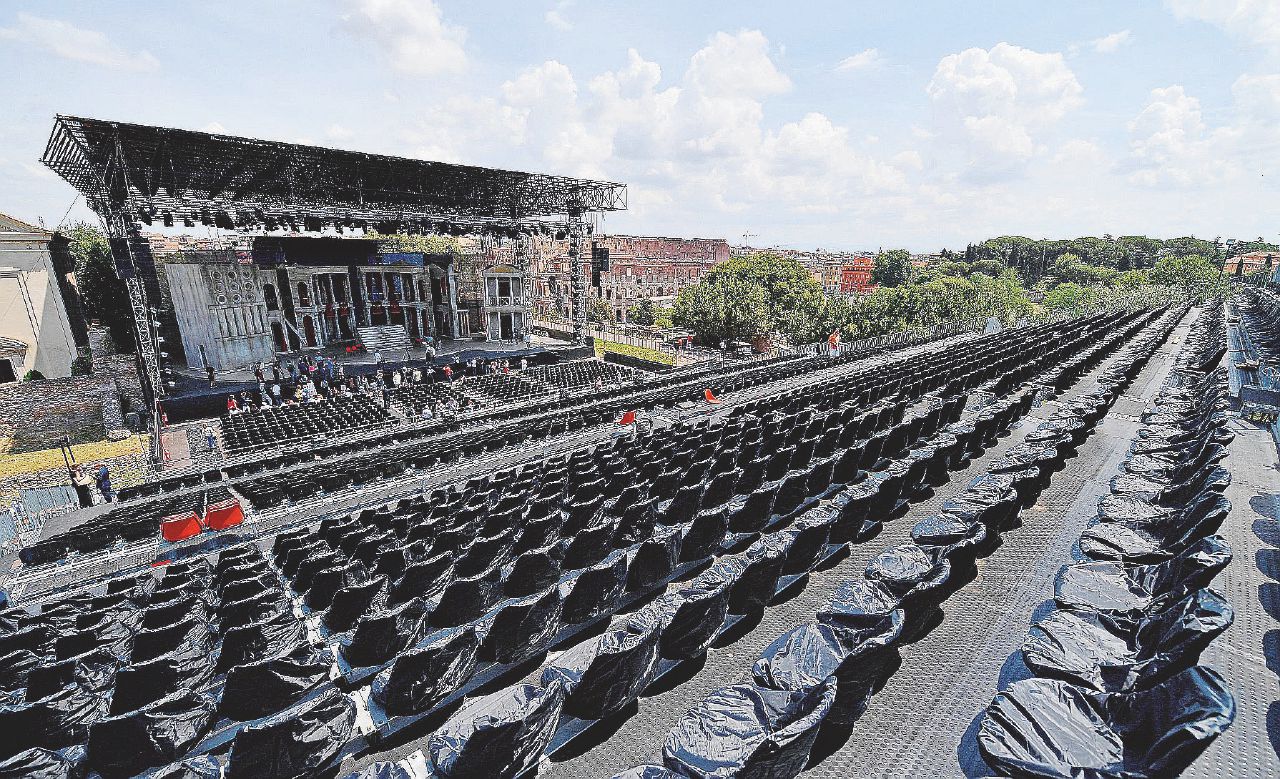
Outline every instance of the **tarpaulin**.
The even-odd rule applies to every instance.
[[[450,585],[454,579],[452,568],[455,555],[449,552],[444,552],[428,558],[412,562],[407,565],[397,581],[391,585],[388,604],[397,605],[418,597],[430,597],[431,594],[440,592]]]
[[[72,683],[92,692],[107,693],[114,684],[120,658],[114,655],[109,649],[101,648],[55,663],[44,662],[31,669],[27,681],[26,700],[37,700],[53,693]]]
[[[1145,518],[1134,521],[1103,521],[1090,526],[1081,535],[1079,543],[1082,553],[1095,560],[1117,560],[1140,563],[1154,563],[1167,559],[1189,547],[1200,539],[1216,532],[1230,511],[1231,505],[1226,498],[1215,493],[1207,493],[1182,514],[1158,518]]]
[[[1114,620],[1093,611],[1056,610],[1032,626],[1022,650],[1024,661],[1037,675],[1064,679],[1101,692],[1122,692],[1149,687],[1194,664],[1205,647],[1233,622],[1233,612],[1222,596],[1208,589],[1202,589],[1160,611],[1145,615],[1134,622]]]
[[[503,572],[503,581],[504,595],[511,597],[521,597],[543,591],[559,581],[562,571],[562,562],[563,548],[558,543],[540,548],[527,550],[506,566]]]
[[[70,684],[58,691],[37,701],[0,705],[0,732],[5,735],[0,740],[0,759],[6,758],[33,747],[58,748],[84,742],[88,726],[105,714],[107,699],[99,694],[82,688],[75,684]]]
[[[837,696],[829,715],[834,722],[846,724],[861,715],[891,655],[886,649],[896,643],[901,635],[905,619],[902,610],[893,610],[878,625],[870,621],[860,629],[852,629],[847,625],[813,622],[793,629],[777,639],[762,652],[753,669],[755,684],[772,689],[796,691],[816,689],[833,675],[838,683]]]
[[[518,534],[515,529],[508,529],[494,536],[478,538],[469,545],[464,553],[459,556],[454,565],[455,575],[459,577],[475,576],[494,566],[501,566],[509,560]]]
[[[559,686],[544,687],[520,684],[469,702],[428,738],[427,752],[436,771],[443,779],[509,779],[535,762],[552,737],[559,720],[564,694]]]
[[[728,511],[723,507],[699,511],[688,524],[681,526],[683,535],[681,543],[680,560],[684,562],[699,560],[712,556],[717,552],[728,530]]]
[[[207,618],[208,614],[206,602],[195,597],[185,597],[178,600],[155,606],[148,607],[143,613],[142,629],[155,629],[178,623],[192,615],[197,615]]]
[[[832,513],[822,510],[813,510],[805,513],[797,519],[793,525],[781,532],[786,538],[787,555],[783,570],[783,574],[795,574],[806,573],[816,565],[820,557],[826,550],[831,527]]]
[[[766,535],[758,539],[742,554],[735,558],[740,562],[730,594],[728,612],[734,614],[746,614],[761,610],[774,596],[789,550],[787,541],[780,532]]]
[[[696,708],[684,715],[668,735],[663,746],[663,761],[668,769],[694,778],[747,776],[796,777],[805,766],[820,726],[836,697],[834,679],[822,687],[801,692],[770,690],[747,684],[730,686],[709,694]]]
[[[591,524],[562,540],[560,544],[564,551],[563,568],[567,570],[575,570],[590,567],[602,561],[611,551],[616,525],[609,517],[602,515]]]
[[[94,624],[78,631],[61,635],[54,640],[55,657],[60,660],[79,655],[97,648],[108,649],[119,657],[128,657],[131,651],[136,626],[141,623],[141,613],[136,611],[129,615],[120,618],[104,615]]]
[[[659,647],[660,656],[672,660],[683,660],[696,656],[706,649],[719,631],[728,613],[728,598],[734,580],[722,569],[713,567],[697,577],[684,587],[659,599],[645,608],[656,609],[664,626]]]
[[[360,561],[350,560],[320,572],[315,575],[304,599],[307,606],[316,611],[327,609],[338,591],[361,583],[368,580],[369,573]]]
[[[559,683],[565,690],[565,713],[584,720],[600,719],[623,708],[638,697],[651,681],[656,670],[657,652],[662,626],[654,614],[637,614],[631,619],[622,621],[609,629],[601,636],[581,643],[564,652],[543,670],[541,680],[544,687]]]
[[[911,542],[882,552],[868,564],[865,574],[867,578],[883,585],[903,601],[925,596],[927,592],[945,583],[950,576],[950,562],[944,559],[936,561],[923,549]]]
[[[185,643],[203,644],[207,646],[211,643],[211,631],[206,617],[199,613],[193,613],[181,621],[159,628],[135,632],[132,654],[130,660],[135,664],[149,661],[174,650]]]
[[[557,586],[552,586],[540,595],[504,602],[485,627],[480,650],[480,657],[485,660],[501,663],[517,663],[525,661],[542,651],[561,627],[561,611],[563,607],[560,590]]]
[[[993,700],[982,723],[977,742],[988,763],[998,771],[1014,777],[1093,776],[1160,779],[1179,775],[1196,756],[1234,720],[1235,702],[1222,677],[1212,670],[1197,667],[1181,672],[1151,689],[1128,694],[1094,692],[1059,680],[1031,679],[1015,682]]]
[[[327,680],[334,661],[329,654],[317,651],[304,642],[287,654],[233,667],[228,673],[223,694],[218,705],[219,714],[233,720],[247,721],[262,717],[292,705]]]
[[[818,612],[817,617],[818,621],[845,631],[852,631],[863,634],[880,632],[889,621],[895,619],[894,612],[898,609],[899,599],[880,582],[864,579],[853,579],[842,585],[837,591],[828,607]]]
[[[304,638],[305,632],[302,624],[291,612],[281,611],[262,620],[229,629],[225,632],[216,667],[218,671],[224,671],[234,666],[280,654],[291,648]]]
[[[327,693],[281,712],[263,724],[247,726],[237,734],[231,747],[226,779],[289,779],[309,775],[330,761],[348,740],[354,724],[356,713],[352,700],[332,687]]]
[[[228,602],[243,600],[265,591],[272,591],[281,589],[278,580],[270,573],[265,571],[250,578],[231,581],[222,586],[219,593],[220,600]]]
[[[388,594],[387,578],[383,576],[376,576],[365,581],[352,584],[341,589],[334,593],[332,600],[323,618],[324,625],[332,632],[343,632],[350,629],[364,614],[385,608]]]
[[[1209,584],[1213,579],[1232,559],[1230,548],[1222,537],[1212,536],[1201,540],[1177,556],[1154,565],[1105,561],[1076,563],[1062,568],[1055,579],[1055,601],[1064,608],[1092,609],[1116,618],[1139,619],[1146,613],[1162,608]]]
[[[979,521],[968,521],[949,512],[943,512],[923,519],[912,528],[911,535],[912,541],[927,552],[931,558],[946,557],[953,560],[972,557],[987,538],[987,528]]]
[[[213,677],[213,667],[210,661],[208,644],[203,641],[194,641],[181,645],[173,651],[145,663],[134,664],[121,669],[116,674],[114,693],[111,697],[111,714],[120,714],[140,708],[159,700],[176,690],[197,688]]]
[[[205,755],[187,759],[153,771],[147,775],[147,779],[223,779],[223,766],[215,756]]]
[[[559,586],[563,602],[563,610],[561,618],[565,624],[581,624],[609,612],[624,592],[627,580],[628,558],[624,552],[618,550],[597,565],[583,571],[579,576]]]
[[[341,651],[347,662],[356,667],[377,665],[387,662],[399,652],[415,644],[423,638],[426,632],[426,605],[420,600],[412,600],[404,604],[370,613],[361,618],[350,637],[349,643],[341,647]]]
[[[501,568],[495,567],[483,573],[473,577],[455,579],[448,584],[441,593],[433,598],[436,605],[430,616],[430,624],[439,627],[452,627],[479,618],[501,599],[502,591]]]
[[[627,589],[634,592],[644,592],[669,576],[675,570],[679,561],[682,536],[679,528],[663,527],[655,530],[651,537],[641,542],[632,553],[628,569]]]
[[[474,629],[468,626],[450,632],[425,646],[409,650],[400,654],[392,665],[378,674],[372,685],[372,698],[391,715],[402,715],[426,711],[457,690],[470,679],[475,669],[479,643]]]
[[[38,655],[28,649],[16,648],[0,656],[0,691],[21,691],[27,687],[30,672],[45,661],[43,654]]]
[[[127,777],[147,768],[162,765],[180,757],[205,734],[213,718],[214,705],[207,697],[187,691],[180,691],[147,708],[99,721],[90,728],[88,744],[88,764],[105,777]]]
[[[225,633],[231,628],[246,625],[264,619],[285,609],[284,594],[280,589],[262,591],[241,600],[229,601],[224,599],[217,605],[217,615],[221,632]]]
[[[656,511],[657,499],[653,497],[647,497],[629,505],[621,506],[621,516],[617,528],[614,543],[615,547],[620,548],[632,545],[652,536],[656,522]]]
[[[1179,507],[1192,496],[1204,490],[1209,490],[1221,493],[1231,484],[1231,474],[1223,468],[1214,466],[1203,470],[1183,481],[1172,483],[1166,481],[1125,474],[1118,475],[1111,480],[1110,489],[1113,494],[1132,496],[1165,506]]]
[[[755,532],[764,528],[772,516],[775,497],[775,490],[766,487],[762,487],[751,492],[741,499],[737,500],[730,504],[729,529],[734,532],[739,533]]]
[[[0,779],[79,779],[83,774],[83,769],[80,761],[62,753],[40,748],[32,748],[0,761]]]

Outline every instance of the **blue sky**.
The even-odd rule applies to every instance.
[[[1167,0],[1163,2],[682,2],[377,0],[169,3],[146,12],[139,3],[12,0],[0,6],[0,71],[8,75],[0,99],[0,212],[47,224],[90,215],[69,187],[37,164],[54,116],[58,112],[445,160],[604,178],[630,184],[630,209],[603,222],[610,232],[717,237],[793,247],[864,248],[899,246],[928,251],[1010,232],[1041,237],[1130,233],[1280,238],[1275,205],[1280,181],[1280,4],[1270,0]]]

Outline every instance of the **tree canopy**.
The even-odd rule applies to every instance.
[[[74,262],[76,280],[86,318],[99,322],[106,330],[118,351],[131,352],[136,348],[131,306],[126,285],[117,276],[109,244],[100,227],[84,222],[76,222],[58,232],[67,239],[69,253]]]
[[[878,252],[875,258],[871,278],[871,283],[884,287],[896,287],[906,283],[911,277],[912,268],[910,255],[906,250],[898,249]]]

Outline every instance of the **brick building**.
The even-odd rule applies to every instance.
[[[594,245],[609,249],[609,269],[601,274],[599,288],[592,286],[590,244],[584,247],[583,270],[588,292],[610,304],[616,321],[626,322],[626,309],[645,297],[667,305],[686,287],[697,283],[712,268],[730,258],[729,244],[723,239],[677,238],[627,236],[595,236]],[[572,290],[567,240],[542,241],[534,253],[533,310],[537,316],[569,319],[572,314]]]
[[[870,256],[855,256],[825,263],[822,268],[820,281],[826,293],[852,295],[868,291],[871,287],[871,279],[874,261]]]

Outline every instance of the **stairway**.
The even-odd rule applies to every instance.
[[[408,350],[411,346],[410,340],[404,325],[391,325],[387,326],[357,327],[357,332],[360,343],[364,346],[367,352],[381,351]]]

